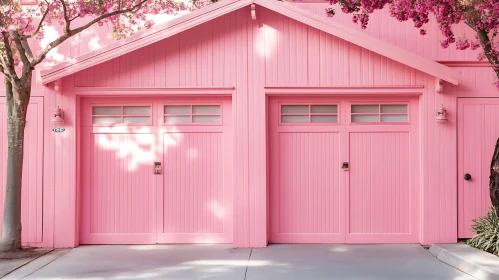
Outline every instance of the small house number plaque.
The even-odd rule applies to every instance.
[[[65,130],[65,128],[53,128],[52,130],[57,133],[64,132]]]

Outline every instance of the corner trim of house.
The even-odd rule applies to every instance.
[[[84,96],[97,96],[104,95],[108,96],[117,95],[133,96],[142,95],[185,95],[190,96],[199,95],[222,96],[231,96],[235,91],[235,87],[178,87],[156,88],[141,88],[97,87],[75,87],[73,92],[77,95]]]

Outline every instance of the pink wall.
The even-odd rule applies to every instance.
[[[173,37],[68,77],[63,80],[63,94],[55,93],[52,88],[37,86],[32,95],[44,97],[44,172],[43,247],[71,247],[78,244],[78,190],[77,131],[80,93],[76,91],[85,87],[112,88],[137,88],[136,94],[144,87],[207,87],[220,86],[235,87],[232,102],[234,134],[234,202],[234,247],[262,246],[267,245],[267,171],[267,153],[266,86],[336,87],[341,86],[425,86],[419,99],[421,171],[421,211],[420,242],[426,244],[437,242],[455,242],[457,231],[456,98],[463,96],[498,96],[492,85],[493,75],[488,67],[463,67],[460,85],[455,87],[444,82],[444,93],[435,93],[435,79],[425,74],[270,11],[257,7],[257,21],[251,20],[249,6]],[[367,32],[432,59],[461,61],[474,59],[474,54],[439,49],[437,34],[421,39],[413,35],[417,32],[406,25],[387,24],[394,19],[387,19],[378,26],[373,24]],[[55,126],[50,122],[52,111],[59,105],[64,111],[66,133],[56,134],[49,130]],[[88,51],[88,37],[79,41],[79,48],[69,48],[70,42],[58,50],[67,57]],[[435,110],[441,104],[446,107],[450,120],[445,124],[435,123]],[[394,29],[396,33],[390,33],[389,27]],[[87,36],[94,36],[90,30]],[[324,7],[316,7],[319,12]]]
[[[418,54],[429,59],[437,61],[476,61],[478,52],[469,50],[463,51],[457,50],[454,45],[444,50],[440,45],[440,42],[443,38],[436,22],[432,19],[426,26],[427,34],[423,36],[419,34],[419,30],[415,28],[412,21],[404,22],[400,22],[394,18],[390,17],[389,9],[386,9],[381,11],[377,11],[371,15],[368,27],[365,32],[375,37]],[[327,3],[295,3],[300,7],[319,15],[325,15],[325,9],[333,7]],[[335,8],[337,14],[329,20],[343,23],[348,26],[361,30],[360,25],[352,23],[352,15],[343,13],[340,8]],[[473,31],[464,24],[454,28],[458,39],[465,34],[473,37]]]
[[[447,49],[442,49],[439,43],[442,38],[438,29],[438,25],[431,21],[427,26],[428,35],[423,36],[419,35],[419,31],[413,27],[412,22],[399,23],[396,19],[391,18],[388,11],[379,11],[372,15],[370,25],[365,31],[366,33],[421,55],[427,58],[438,61],[476,61],[476,52],[468,51],[458,51],[452,46]],[[104,47],[112,43],[116,42],[109,34],[110,28],[106,26],[100,27],[94,26],[70,39],[49,53],[53,59],[45,63],[44,67],[49,67],[55,64],[70,60],[84,54]],[[299,3],[298,1],[295,5],[306,10],[325,16],[325,8],[332,7],[327,3]],[[343,14],[338,8],[336,15],[329,20],[343,23],[348,26],[360,29],[360,27],[352,23],[351,19],[351,15]],[[34,85],[33,96],[44,96],[44,90],[41,85],[38,72],[38,77],[34,77]],[[57,25],[52,28],[47,28],[47,41],[62,32]],[[39,46],[34,48],[35,53],[40,50],[42,45],[47,43],[44,41],[34,43]],[[466,30],[469,35],[471,33],[465,26],[456,29],[458,34],[464,34],[460,31]],[[163,21],[167,18],[172,18],[179,15],[163,15],[159,22]],[[0,77],[1,82],[3,85],[3,77]],[[43,70],[41,66],[37,71]],[[4,92],[2,87],[0,92]],[[78,25],[79,21],[74,23]]]
[[[42,241],[43,187],[42,181],[43,175],[43,142],[42,138],[44,133],[43,118],[43,97],[33,97],[28,108],[25,136],[26,142],[24,148],[23,186],[22,193],[22,203],[21,207],[22,217],[22,240],[25,245],[32,246],[38,246]],[[0,165],[0,218],[3,213],[6,178],[7,160],[7,136],[0,138],[0,156],[1,160]],[[5,98],[0,97],[0,133],[3,137],[7,135],[7,110]]]

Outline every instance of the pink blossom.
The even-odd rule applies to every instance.
[[[101,0],[97,1],[81,0],[45,0],[36,5],[21,5],[19,0],[7,1],[8,4],[0,5],[0,12],[2,16],[0,23],[0,30],[9,42],[13,42],[14,38],[26,40],[33,38],[37,40],[44,40],[46,27],[60,24],[64,29],[69,23],[69,31],[74,30],[82,24],[72,24],[77,18],[79,22],[90,22],[96,18],[102,18],[95,23],[99,26],[108,25],[112,30],[112,37],[119,39],[124,38],[133,34],[141,28],[150,28],[154,25],[154,21],[146,19],[148,15],[161,14],[173,14],[182,10],[191,10],[201,7],[207,3],[203,0],[198,1],[192,5],[188,5],[172,0]],[[16,44],[11,44],[14,64],[18,67],[22,65],[20,50],[16,50]],[[49,51],[68,38],[64,37],[62,41],[58,41],[44,51]],[[45,59],[46,54],[38,56],[41,60]],[[3,69],[7,69],[8,65],[2,65]],[[38,54],[32,54],[36,58]],[[70,34],[66,30],[65,34]]]
[[[470,1],[456,0],[329,0],[332,5],[339,5],[341,10],[345,13],[349,13],[353,15],[352,19],[354,23],[360,23],[362,29],[367,27],[369,20],[369,15],[373,13],[377,10],[388,8],[391,16],[400,21],[406,21],[413,20],[415,28],[419,29],[421,36],[426,34],[425,24],[429,22],[431,16],[438,24],[440,31],[444,38],[441,42],[442,48],[447,48],[454,43],[457,50],[464,50],[468,49],[473,50],[482,49],[478,57],[479,60],[488,60],[494,70],[499,70],[499,0],[474,0]],[[453,28],[459,24],[466,24],[476,31],[476,38],[472,39],[465,34],[456,35]]]

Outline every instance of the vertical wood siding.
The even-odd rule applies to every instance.
[[[456,97],[482,96],[497,97],[497,92],[492,88],[491,71],[487,68],[462,68],[462,83],[456,87],[444,84],[445,91],[441,94],[435,93],[435,79],[427,75],[264,9],[257,7],[258,21],[251,21],[249,7],[247,7],[135,52],[64,78],[64,95],[60,96],[47,88],[46,117],[58,105],[65,111],[65,133],[57,135],[46,131],[45,165],[58,170],[58,174],[48,173],[43,177],[47,187],[46,201],[56,201],[45,205],[44,221],[49,238],[46,244],[58,246],[72,246],[77,243],[77,234],[66,225],[76,224],[76,190],[68,187],[76,185],[76,142],[77,98],[73,92],[73,87],[108,87],[233,86],[237,89],[233,97],[234,145],[233,185],[234,189],[234,247],[265,246],[267,242],[267,216],[265,203],[267,195],[267,140],[265,85],[326,86],[385,85],[421,85],[425,87],[419,101],[421,162],[421,225],[420,242],[427,244],[438,242],[454,242],[457,237],[457,166],[449,162],[457,162],[456,118],[457,110]],[[434,43],[422,43],[411,33],[398,30],[403,28],[396,24],[382,24],[393,31],[392,41],[431,58],[442,60],[446,57],[458,60],[471,59],[474,53],[462,58],[463,53],[441,54],[437,47],[421,49]],[[449,121],[445,124],[435,123],[435,110],[442,103],[449,113]],[[376,30],[381,38],[390,32]]]
[[[322,133],[298,132],[286,132],[278,134],[278,145],[273,147],[278,149],[279,170],[272,169],[276,174],[271,176],[278,176],[278,185],[271,185],[271,206],[273,218],[270,225],[279,229],[275,234],[275,242],[280,242],[279,235],[294,234],[340,234],[340,190],[339,173],[340,169],[339,144],[339,133],[326,132]],[[313,238],[309,238],[310,241],[318,241]]]
[[[415,53],[432,60],[441,61],[477,61],[478,51],[472,51],[468,50],[464,51],[457,50],[454,46],[444,49],[439,44],[444,39],[435,20],[432,17],[426,26],[427,34],[423,36],[419,34],[419,30],[415,28],[413,21],[400,22],[391,16],[388,8],[381,11],[377,11],[370,15],[369,25],[365,31],[368,34]],[[360,25],[353,23],[351,14],[345,14],[336,6],[332,6],[327,3],[296,3],[297,6],[313,13],[326,17],[325,9],[333,7],[336,11],[335,16],[329,19],[333,22],[343,24],[347,26],[361,30]],[[455,27],[454,30],[457,34],[475,34],[470,28],[463,24]]]
[[[471,238],[474,234],[471,230],[472,220],[480,216],[484,216],[491,205],[488,186],[490,171],[490,163],[494,147],[499,135],[499,98],[459,98],[458,103],[458,159],[459,157],[458,169],[458,238]],[[468,173],[472,176],[471,180],[464,180],[464,174]]]
[[[416,200],[412,195],[412,188],[416,187],[411,182],[410,168],[412,162],[417,162],[417,158],[412,158],[409,132],[356,132],[350,134],[350,159],[352,163],[349,173],[349,222],[349,234],[388,234],[400,234],[406,234],[411,233],[411,221],[416,218],[412,215],[413,204]]]
[[[74,75],[74,87],[154,87],[177,86],[236,86],[236,93],[233,97],[234,148],[237,152],[234,157],[234,215],[240,218],[234,220],[234,247],[265,246],[267,239],[267,211],[262,205],[262,198],[266,196],[266,139],[265,96],[264,85],[337,86],[380,85],[411,85],[426,84],[428,79],[433,79],[406,66],[388,59],[270,11],[257,7],[258,21],[251,21],[248,7],[227,15],[135,52],[83,71]],[[111,70],[119,67],[119,71]]]
[[[458,191],[458,178],[462,178],[462,174],[457,174],[458,163],[463,160],[457,156],[458,142],[458,116],[457,97],[499,97],[499,93],[493,84],[494,78],[493,71],[487,67],[460,67],[461,75],[460,83],[457,87],[444,82],[444,92],[440,94],[435,92],[435,83],[421,75],[421,84],[425,84],[426,92],[420,97],[421,125],[421,153],[422,157],[421,170],[422,202],[421,206],[422,213],[421,234],[420,243],[429,244],[443,242],[456,242],[458,229]],[[444,123],[435,122],[435,112],[440,105],[444,106],[448,113],[448,121]]]
[[[31,246],[39,246],[42,241],[42,215],[43,211],[42,204],[43,187],[42,178],[43,167],[42,163],[43,157],[43,141],[41,140],[43,135],[43,98],[39,97],[33,97],[28,107],[27,121],[25,132],[24,161],[22,183],[23,181],[21,211],[22,215],[21,219],[22,227],[22,241],[24,245]],[[0,97],[0,134],[5,136],[0,139],[0,170],[0,217],[3,217],[7,164],[7,151],[8,147],[7,138],[7,132],[6,103],[5,98]]]
[[[164,157],[165,171],[163,200],[165,205],[163,210],[164,220],[162,232],[167,233],[224,233],[224,205],[223,160],[223,133],[196,132],[198,133],[165,133]],[[172,147],[171,141],[175,141],[179,144]]]
[[[153,199],[154,185],[150,167],[144,163],[150,161],[154,140],[154,134],[127,134],[95,133],[91,132],[91,128],[84,128],[82,135],[83,152],[84,156],[82,162],[82,231],[81,243],[101,243],[117,244],[149,243],[153,241],[153,234],[154,208]]]
[[[257,95],[258,85],[358,86],[363,85],[416,85],[416,70],[325,33],[268,10],[258,9],[263,26],[259,27],[257,22],[252,20],[246,15],[247,9],[243,9],[131,53],[75,74],[75,86],[98,87],[139,87],[206,86],[233,86],[241,79],[242,86],[238,90],[252,90],[250,96]],[[246,79],[256,82],[258,84],[246,83]],[[265,81],[260,78],[264,72]],[[254,68],[262,70],[257,72]]]
[[[90,179],[88,184],[83,185],[90,196],[88,197],[90,216],[89,224],[90,234],[113,233],[153,233],[152,224],[153,210],[152,203],[154,186],[149,166],[140,163],[149,162],[151,146],[153,142],[153,135],[143,134],[93,134],[89,140],[91,147],[90,152],[89,173],[85,172],[81,175]]]

